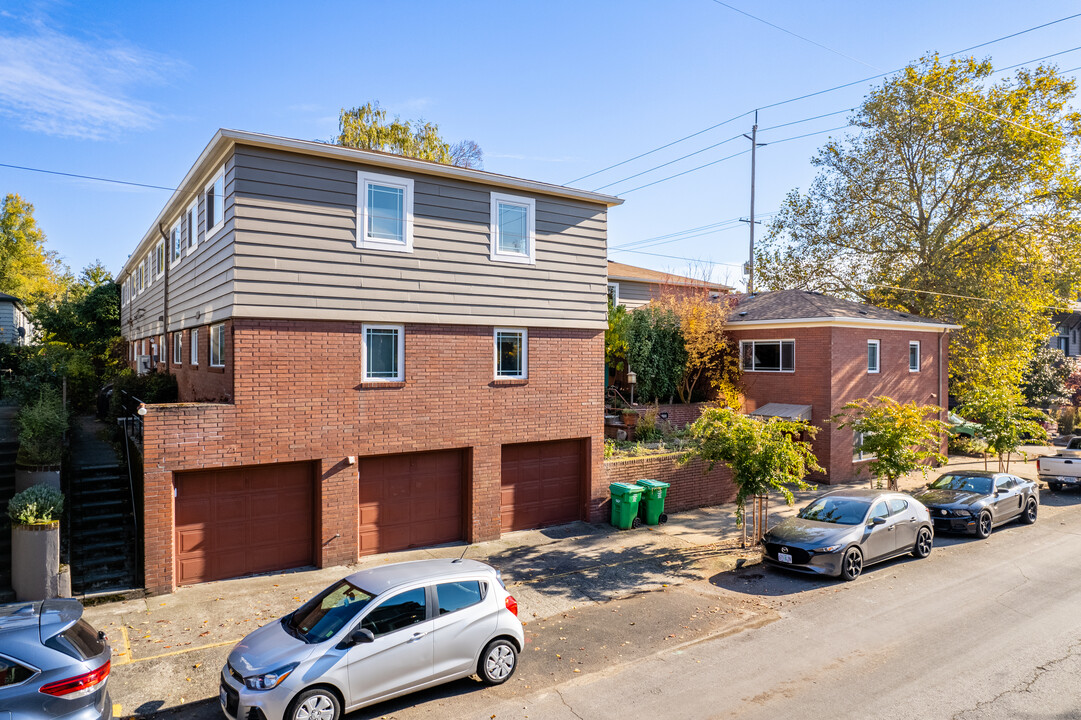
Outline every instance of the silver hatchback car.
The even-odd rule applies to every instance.
[[[0,720],[18,719],[112,720],[112,706],[107,689],[111,651],[103,633],[96,632],[82,617],[83,608],[76,599],[55,599],[51,600],[0,605]]]
[[[525,638],[514,598],[507,592],[496,569],[473,560],[426,560],[394,564],[360,571],[331,585],[292,613],[249,634],[231,651],[221,676],[220,703],[229,720],[337,720],[346,712],[428,687],[477,674],[485,684],[501,684],[513,674]]]

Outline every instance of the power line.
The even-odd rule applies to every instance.
[[[688,233],[700,231],[739,221],[739,216],[726,220],[712,223],[680,231],[675,231],[667,234],[621,244],[613,247],[621,248],[634,246],[659,240],[663,240]]]
[[[675,159],[647,169],[638,173],[634,174],[598,187],[593,190],[595,192],[648,173],[710,150],[741,138],[743,134],[738,134],[714,144],[687,154]]]
[[[2,163],[0,163],[0,167],[26,171],[60,176],[122,185],[169,191],[175,191],[178,189],[164,186],[100,177],[24,166]]]
[[[1054,57],[1076,51],[1081,50],[1081,46],[1080,46],[1058,52],[1035,59],[998,69],[994,72],[1002,72],[1017,68],[1031,63],[1038,62]]]

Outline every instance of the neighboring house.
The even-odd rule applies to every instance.
[[[667,292],[677,292],[690,290],[707,291],[718,297],[730,293],[734,288],[718,283],[709,282],[620,263],[608,261],[608,291],[615,304],[625,306],[628,310],[632,310],[660,297]]]
[[[1052,318],[1055,328],[1055,333],[1048,341],[1049,346],[1060,350],[1068,357],[1081,357],[1081,303],[1075,302],[1071,303],[1072,311],[1055,314]]]
[[[180,585],[307,565],[325,566],[355,562],[361,555],[457,541],[490,541],[503,532],[580,519],[598,519],[605,497],[602,432],[607,210],[623,201],[610,196],[382,153],[237,131],[219,130],[117,274],[122,288],[122,326],[132,362],[177,375],[181,403],[146,407],[143,435],[145,583],[150,592],[168,592]]]
[[[26,314],[24,306],[19,298],[0,292],[0,343],[16,345],[29,345],[35,339],[37,332],[35,326]]]
[[[948,375],[948,331],[957,327],[943,322],[800,290],[788,290],[740,296],[729,318],[729,334],[740,347],[745,413],[806,420],[820,428],[812,443],[820,464],[826,469],[825,483],[845,482],[860,476],[861,465],[872,458],[860,450],[860,439],[851,430],[826,422],[849,401],[883,395],[902,401],[946,407]],[[946,410],[941,411],[940,419],[946,421]]]

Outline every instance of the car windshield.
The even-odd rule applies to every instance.
[[[940,477],[930,484],[930,488],[947,490],[973,492],[989,495],[992,491],[993,480],[988,477],[947,474]]]
[[[866,515],[869,502],[865,500],[840,497],[823,497],[816,500],[799,512],[800,518],[821,522],[850,525],[856,525],[861,523]]]
[[[308,643],[319,643],[331,638],[357,615],[373,599],[373,595],[343,579],[314,597],[282,620],[283,626],[288,633]]]

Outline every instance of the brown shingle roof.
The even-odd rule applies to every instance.
[[[712,283],[677,275],[611,261],[608,261],[608,277],[612,279],[637,280],[644,282],[668,285],[690,285],[725,291],[730,291],[734,289],[721,283]]]
[[[942,321],[887,309],[803,290],[783,290],[750,295],[737,295],[737,303],[729,318],[730,323],[773,320],[800,320],[826,318],[839,319],[871,320],[942,325]]]

